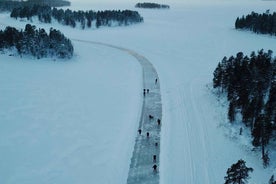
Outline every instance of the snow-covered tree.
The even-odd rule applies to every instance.
[[[270,179],[268,184],[276,184],[276,182],[274,178],[274,175],[272,175]]]
[[[25,27],[24,31],[19,31],[16,29],[11,27],[7,27],[4,31],[0,31],[0,36],[1,40],[0,45],[0,49],[7,49],[16,48],[20,56],[25,55],[31,55],[39,59],[45,57],[47,57],[70,58],[73,56],[73,50],[74,52],[73,46],[70,40],[64,36],[61,32],[55,29],[51,28],[49,36],[44,29],[39,29],[37,30],[35,26],[28,24]]]
[[[227,176],[225,176],[225,184],[246,184],[249,177],[249,172],[253,172],[253,168],[250,168],[245,165],[246,162],[244,160],[240,159],[237,163],[233,164],[230,168],[228,168],[227,172]]]

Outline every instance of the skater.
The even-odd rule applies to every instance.
[[[146,133],[147,137],[149,137],[149,132]]]
[[[145,98],[145,94],[146,94],[144,90],[143,95]]]
[[[147,93],[149,93],[149,89],[147,89]]]
[[[157,171],[157,165],[155,164],[154,163],[153,167],[152,167],[155,172]]]
[[[239,135],[242,135],[243,129],[241,126],[240,130]]]
[[[149,115],[149,119],[152,119],[155,118],[151,115]]]
[[[157,84],[157,77],[155,80],[155,84]]]
[[[156,155],[153,155],[153,162],[156,162]]]
[[[162,124],[161,123],[161,120],[159,118],[157,121],[158,125]]]
[[[138,131],[139,135],[141,135],[141,131],[143,130],[139,129]]]
[[[156,147],[158,147],[158,143],[156,141],[155,146]]]

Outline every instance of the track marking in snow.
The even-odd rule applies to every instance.
[[[139,127],[142,131],[141,135],[137,133],[137,137],[136,138],[128,176],[127,184],[139,184],[137,183],[158,184],[159,182],[159,172],[160,140],[160,134],[162,122],[162,108],[160,88],[159,78],[157,73],[155,69],[151,63],[143,56],[131,50],[116,46],[99,42],[90,41],[75,39],[71,39],[75,41],[105,46],[120,50],[126,52],[137,59],[140,64],[141,64],[143,72],[143,87],[146,91],[145,95],[143,90],[141,90],[143,97],[143,102],[140,120],[139,123]],[[157,166],[157,171],[152,170],[155,163]],[[158,119],[161,121],[161,125],[158,125],[157,121]],[[156,155],[156,161],[153,160],[153,155]],[[151,120],[148,115],[152,115],[153,117]],[[149,137],[145,134],[149,131]],[[150,92],[146,92],[148,88]],[[155,145],[157,142],[158,146]]]
[[[181,176],[180,181],[186,183],[201,183],[202,180],[207,184],[213,183],[213,168],[210,168],[210,161],[209,157],[212,149],[212,143],[210,138],[208,134],[209,125],[205,123],[210,121],[208,117],[206,109],[210,108],[201,103],[203,97],[199,90],[199,86],[204,87],[204,78],[196,78],[176,88],[176,92],[174,95],[172,103],[176,104],[178,108],[177,116],[174,120],[180,121],[174,125],[176,129],[181,130],[174,136],[182,139],[178,141],[183,142],[183,147],[181,146],[175,148],[173,156],[178,157],[182,157],[183,160],[174,161],[173,164],[176,168],[181,168],[180,171],[177,169],[172,171],[177,175]],[[172,177],[173,183],[178,183],[179,181],[173,179]]]

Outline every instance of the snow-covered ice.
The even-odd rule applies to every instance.
[[[0,105],[0,151],[0,176],[0,183],[6,184],[13,183],[89,183],[93,182],[102,183],[124,183],[126,180],[134,143],[141,105],[139,92],[142,85],[141,69],[138,63],[132,57],[113,49],[79,43],[74,43],[78,55],[72,61],[64,62],[57,62],[46,60],[27,60],[1,55],[0,68]],[[95,56],[89,53],[97,53]]]
[[[0,55],[0,168],[0,183],[62,183],[125,183],[127,176],[141,109],[142,96],[139,92],[142,88],[142,72],[140,66],[134,58],[122,52],[108,48],[73,41],[77,53],[72,62],[53,62],[46,59],[39,61]],[[224,56],[231,56],[242,50],[245,54],[262,49],[276,49],[276,38],[266,35],[259,35],[249,32],[234,30],[234,22],[238,16],[254,12],[263,13],[269,8],[271,12],[276,11],[275,1],[246,0],[242,1],[231,0],[211,1],[160,1],[171,6],[171,10],[154,10],[134,9],[134,0],[116,4],[108,4],[107,0],[99,2],[93,2],[90,8],[86,2],[82,4],[75,0],[71,6],[89,9],[112,9],[127,8],[137,10],[144,18],[144,23],[126,27],[103,28],[96,30],[80,30],[58,25],[54,26],[71,38],[103,42],[131,49],[147,57],[153,64],[157,70],[160,80],[163,105],[163,120],[161,136],[160,182],[165,184],[170,183],[178,184],[183,183],[223,183],[227,168],[242,158],[253,170],[249,183],[267,183],[275,168],[276,157],[274,152],[270,168],[263,169],[260,155],[251,151],[247,141],[235,139],[229,136],[226,116],[227,106],[222,106],[213,95],[210,89],[214,69]],[[7,14],[0,14],[0,22],[23,28],[25,23],[10,19]],[[38,27],[50,28],[52,25],[37,23]]]

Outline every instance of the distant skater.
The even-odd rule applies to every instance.
[[[158,143],[156,141],[155,146],[158,147]]]
[[[156,172],[157,170],[157,165],[155,163],[152,168],[154,169],[152,170]]]
[[[153,162],[156,162],[156,155],[153,155]]]
[[[149,89],[147,89],[147,93],[149,93]]]
[[[147,137],[149,137],[149,132],[146,133]]]
[[[154,118],[152,115],[149,115],[149,118],[150,120]]]
[[[157,77],[155,80],[155,84],[157,84]]]
[[[161,120],[159,118],[157,121],[158,125],[162,124],[161,123]]]
[[[241,126],[240,130],[239,135],[242,135],[243,129]]]
[[[141,131],[143,130],[139,129],[138,132],[141,136]]]

